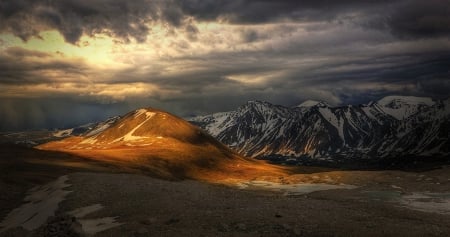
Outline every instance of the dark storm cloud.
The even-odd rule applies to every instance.
[[[351,0],[338,1],[318,0],[285,0],[281,1],[261,0],[238,0],[234,1],[222,0],[188,0],[184,1],[180,1],[182,9],[185,13],[196,17],[203,20],[213,20],[222,19],[227,20],[233,23],[264,23],[276,20],[305,20],[309,21],[328,20],[336,17],[339,13],[352,11],[372,6],[377,6],[381,4],[390,2],[391,1]]]
[[[450,96],[450,43],[449,0],[394,0],[390,1],[356,0],[331,1],[327,0],[297,0],[285,1],[263,0],[134,0],[130,1],[102,0],[4,0],[0,2],[0,33],[10,32],[25,40],[38,35],[41,30],[57,29],[69,43],[77,44],[83,34],[106,33],[123,42],[135,41],[142,43],[147,40],[153,22],[162,23],[172,34],[163,39],[176,54],[148,60],[144,54],[125,53],[131,63],[125,68],[102,68],[79,59],[59,57],[36,50],[27,50],[20,48],[6,48],[0,52],[0,91],[9,93],[0,93],[0,131],[42,128],[68,127],[124,113],[140,107],[152,106],[183,116],[203,114],[234,109],[248,100],[265,100],[276,104],[295,105],[307,99],[324,100],[334,105],[349,103],[363,103],[393,94],[424,96],[443,98]],[[121,93],[120,89],[133,89],[133,83],[145,86],[155,86],[155,90],[121,98],[109,98]],[[196,24],[203,21],[222,21],[226,26],[217,31],[208,31]],[[74,84],[61,90],[48,88],[65,82]],[[36,91],[22,91],[26,86],[39,87]],[[223,37],[212,37],[219,34]]]
[[[4,32],[11,32],[25,40],[33,36],[38,36],[41,30],[56,29],[64,36],[67,42],[76,43],[83,34],[90,35],[101,32],[108,33],[127,42],[132,38],[140,42],[145,41],[150,31],[147,23],[157,21],[163,21],[174,27],[184,27],[191,33],[191,39],[195,40],[196,29],[191,25],[184,26],[186,21],[190,17],[200,21],[211,21],[222,20],[237,24],[251,24],[268,23],[281,20],[298,21],[321,21],[340,20],[350,18],[356,23],[379,28],[384,28],[399,36],[418,37],[428,37],[448,35],[450,31],[450,5],[448,0],[433,0],[429,1],[413,0],[380,1],[366,0],[351,0],[339,1],[317,0],[286,0],[282,1],[260,0],[238,0],[234,1],[224,0],[158,0],[154,1],[146,0],[121,1],[111,0],[64,0],[58,1],[36,0],[7,0],[0,2],[0,30]],[[246,39],[252,41],[256,35],[250,31],[245,35]]]
[[[388,10],[389,14],[386,21],[387,25],[395,36],[411,38],[421,38],[445,36],[450,37],[450,1],[446,0],[429,0],[425,1],[417,0],[413,1],[403,1],[396,5],[394,9],[390,11]]]
[[[221,19],[229,21],[233,23],[242,23],[246,24],[257,23],[268,23],[279,20],[316,21],[326,21],[343,19],[352,18],[356,23],[370,27],[384,28],[399,37],[408,37],[421,38],[450,35],[450,1],[446,0],[431,0],[427,1],[419,0],[398,0],[384,1],[362,0],[329,1],[327,0],[288,0],[282,1],[260,0],[239,0],[235,1],[221,0],[189,0],[185,1],[181,1],[181,7],[186,14],[191,15],[203,20],[216,20]],[[251,41],[256,35],[252,32],[247,32],[246,38]]]
[[[165,19],[175,24],[177,16],[168,8],[162,8],[153,1],[140,0],[126,1],[104,0],[100,1],[82,0],[68,0],[58,1],[36,0],[8,0],[0,2],[0,30],[11,32],[25,40],[33,36],[37,36],[39,31],[49,29],[56,29],[65,37],[66,41],[73,43],[77,42],[84,32],[89,35],[106,31],[117,37],[127,41],[132,38],[140,42],[144,42],[149,30],[146,23],[153,18],[157,18],[163,15]]]
[[[336,64],[334,63],[322,65],[330,70],[313,70],[304,74],[302,80],[297,80],[298,72],[292,72],[292,75],[285,80],[291,81],[290,85],[294,87],[301,87],[303,84],[311,87],[318,87],[323,86],[327,87],[341,98],[343,103],[353,103],[359,99],[358,103],[370,101],[370,97],[356,96],[357,93],[363,91],[368,94],[378,93],[379,94],[406,94],[420,96],[430,96],[441,99],[448,97],[450,89],[450,72],[448,68],[450,64],[450,51],[439,53],[425,53],[421,55],[410,55],[406,54],[401,56],[377,57],[368,59],[358,60],[354,59]],[[353,67],[346,69],[338,69],[350,65]],[[345,100],[353,94],[352,100]]]
[[[80,77],[88,73],[88,68],[83,61],[75,59],[55,59],[49,54],[43,52],[23,49],[23,48],[13,47],[0,52],[0,85],[25,85],[55,82],[55,78],[48,77],[47,72],[58,72],[60,75],[59,81],[64,82],[79,81]]]

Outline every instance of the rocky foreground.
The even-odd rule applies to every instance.
[[[29,201],[9,208],[9,214],[2,216],[0,236],[178,236],[436,236],[450,236],[450,194],[448,190],[450,183],[450,166],[438,170],[423,172],[377,171],[330,171],[304,174],[313,180],[311,185],[317,184],[345,182],[353,188],[337,188],[312,192],[286,188],[280,184],[273,186],[268,183],[255,182],[251,185],[237,184],[233,186],[215,185],[191,180],[179,181],[168,181],[137,174],[93,172],[77,172],[62,176],[42,186],[37,186],[21,197]],[[22,214],[11,217],[11,211]],[[54,206],[56,211],[48,213]],[[41,215],[44,210],[48,215]]]

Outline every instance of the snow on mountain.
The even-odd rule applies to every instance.
[[[53,136],[56,137],[65,137],[70,136],[73,132],[74,129],[72,128],[70,129],[59,130],[53,133]]]
[[[450,125],[449,110],[449,100],[435,102],[429,98],[394,96],[390,96],[366,105],[333,107],[321,102],[307,101],[298,106],[290,108],[259,101],[250,101],[236,110],[191,118],[191,122],[201,127],[219,140],[244,155],[263,158],[276,156],[288,159],[312,158],[322,160],[327,160],[400,156],[417,155],[450,155],[449,130]]]
[[[101,132],[108,128],[112,125],[118,120],[120,119],[120,116],[117,116],[109,118],[107,120],[95,123],[90,123],[76,127],[68,129],[58,130],[52,133],[53,137],[62,138],[72,136],[92,136]]]
[[[325,102],[321,101],[309,100],[307,100],[302,103],[296,106],[297,107],[306,107],[306,108],[315,106],[324,107],[330,107],[330,105]]]
[[[377,102],[381,107],[384,112],[394,117],[399,120],[405,119],[414,114],[418,112],[423,108],[426,108],[435,104],[435,102],[430,98],[423,97],[403,96],[387,96]]]
[[[383,106],[393,105],[399,107],[405,105],[422,105],[431,106],[435,104],[435,103],[431,98],[425,97],[404,96],[388,96],[379,100],[378,103],[379,104]]]
[[[102,122],[96,123],[92,125],[94,126],[89,126],[87,131],[83,133],[82,134],[82,135],[87,136],[92,136],[102,132],[103,131],[110,127],[118,121],[121,117],[119,116],[114,116]]]

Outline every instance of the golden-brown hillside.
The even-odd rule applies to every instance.
[[[110,127],[102,132],[89,137],[70,137],[59,141],[55,141],[40,145],[37,149],[60,151],[78,155],[87,158],[109,162],[140,170],[145,173],[160,177],[173,179],[191,178],[219,182],[225,182],[229,180],[264,178],[274,179],[285,174],[286,168],[282,168],[241,156],[231,150],[197,127],[171,114],[150,108],[133,111],[127,114]]]

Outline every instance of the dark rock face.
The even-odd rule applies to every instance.
[[[275,105],[265,102],[251,101],[234,111],[219,113],[192,118],[190,121],[204,129],[219,140],[244,155],[286,163],[306,163],[311,162],[336,163],[359,160],[371,161],[410,156],[421,157],[450,157],[450,100],[434,101],[428,98],[390,96],[366,105],[332,107],[325,103],[308,101],[301,105],[291,108]]]

